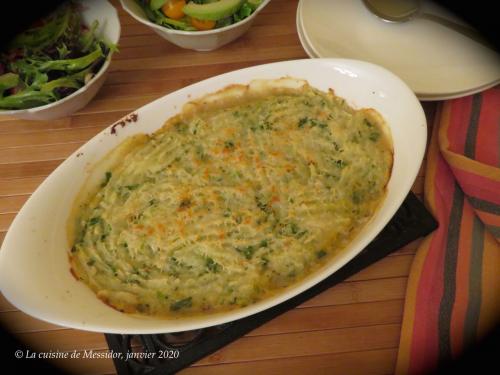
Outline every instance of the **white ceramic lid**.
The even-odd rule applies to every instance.
[[[361,0],[301,0],[298,9],[298,19],[301,23],[299,33],[305,50],[316,57],[339,57],[359,59],[383,66],[402,78],[422,100],[440,100],[460,96],[468,95],[500,83],[500,57],[496,52],[473,40],[435,22],[420,18],[416,18],[404,23],[393,23],[384,21],[373,14],[365,7]],[[434,3],[422,2],[422,12],[438,15],[458,23],[463,22]]]

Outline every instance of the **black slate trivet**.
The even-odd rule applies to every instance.
[[[254,315],[232,322],[223,325],[192,331],[168,334],[144,335],[131,335],[105,334],[110,350],[115,354],[122,353],[123,358],[127,358],[127,353],[138,352],[151,353],[152,359],[131,359],[125,360],[113,357],[114,364],[118,375],[163,375],[175,373],[226,345],[279,315],[297,306],[346,279],[391,253],[418,238],[426,235],[437,227],[437,223],[414,194],[410,193],[406,198],[401,207],[383,230],[362,252],[351,261],[332,275],[304,292],[278,305]],[[177,357],[168,359],[159,358],[162,352],[164,356]]]

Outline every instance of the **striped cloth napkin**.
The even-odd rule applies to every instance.
[[[425,203],[439,223],[439,228],[424,240],[417,252],[409,276],[396,374],[422,374],[436,370],[439,364],[458,357],[467,348],[486,334],[499,322],[500,314],[500,86],[472,96],[446,101],[439,107],[427,157],[425,188]]]

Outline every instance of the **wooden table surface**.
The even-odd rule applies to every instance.
[[[19,209],[37,187],[60,163],[80,146],[104,128],[135,109],[161,96],[190,84],[218,74],[258,64],[307,57],[299,42],[295,25],[297,0],[273,0],[257,18],[249,32],[238,40],[216,51],[203,53],[181,49],[167,42],[126,14],[114,0],[114,4],[118,9],[122,27],[122,36],[119,44],[120,52],[114,56],[106,83],[91,103],[73,116],[49,122],[24,121],[0,116],[0,243]],[[183,371],[183,374],[283,373],[292,374],[312,373],[347,374],[391,374],[394,370],[399,340],[407,276],[419,241],[415,241],[345,281],[295,309],[284,314]],[[19,311],[0,296],[0,322],[36,352],[85,350],[106,351],[107,345],[103,335],[60,327],[33,318]],[[115,372],[111,359],[81,359],[58,360],[57,365],[78,374],[111,374]],[[423,168],[412,189],[420,197],[423,191]],[[424,102],[429,124],[432,124],[435,104]]]

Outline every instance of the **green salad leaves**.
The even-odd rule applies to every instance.
[[[89,82],[102,66],[110,53],[117,50],[116,46],[100,39],[97,34],[98,22],[94,21],[91,25],[84,25],[78,3],[66,2],[48,16],[40,21],[34,26],[15,37],[5,51],[0,54],[0,109],[25,109],[45,105],[63,98],[71,94]]]

